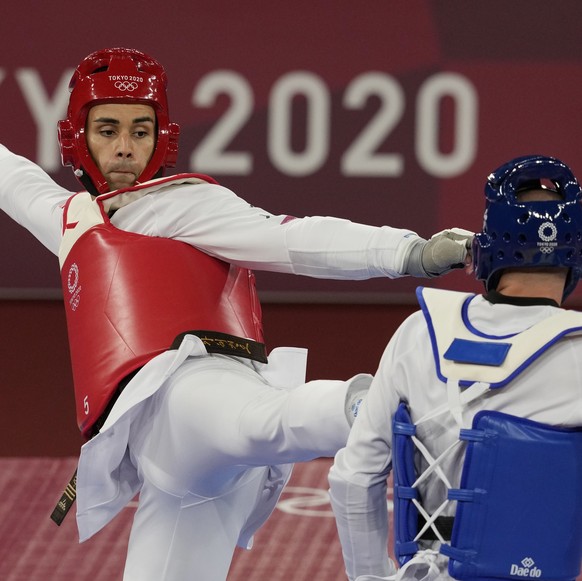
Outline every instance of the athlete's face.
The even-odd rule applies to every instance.
[[[86,141],[90,154],[112,190],[129,187],[135,184],[137,179],[147,165],[154,151],[156,134],[154,108],[140,104],[101,104],[94,107],[89,111],[86,127]]]

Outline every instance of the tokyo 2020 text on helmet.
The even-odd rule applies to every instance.
[[[86,57],[76,69],[69,84],[70,97],[66,120],[59,121],[58,132],[63,165],[73,167],[76,175],[86,189],[95,195],[109,191],[109,186],[89,153],[85,136],[86,121],[90,108],[103,103],[142,104],[151,106],[155,110],[157,134],[155,150],[146,167],[138,178],[140,183],[161,175],[165,167],[172,167],[176,165],[178,147],[179,125],[169,122],[167,97],[166,93],[167,79],[164,69],[155,59],[139,51],[125,48],[111,48],[97,51]]]
[[[497,286],[502,270],[509,268],[556,267],[568,267],[569,271],[563,297],[567,297],[574,289],[582,273],[582,190],[571,170],[566,164],[555,158],[537,155],[514,158],[489,175],[485,186],[486,206],[482,232],[476,234],[473,243],[473,262],[477,279],[485,281],[486,290],[494,290]],[[558,194],[561,199],[548,201],[522,201],[518,199],[518,192],[540,188],[550,189]]]

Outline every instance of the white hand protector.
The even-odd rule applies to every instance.
[[[454,228],[445,230],[434,235],[427,241],[421,241],[411,249],[406,268],[405,273],[413,276],[433,278],[449,272],[453,269],[464,268],[466,264],[466,260],[470,253],[473,236],[472,232],[458,228]]]

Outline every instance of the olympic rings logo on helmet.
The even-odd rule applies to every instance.
[[[558,245],[556,241],[558,234],[558,228],[553,222],[543,222],[538,229],[538,234],[541,241],[537,243],[539,250],[544,254],[551,254]]]
[[[130,81],[117,81],[113,84],[115,88],[121,91],[126,91],[130,92],[134,91],[138,88],[138,84],[136,82]]]
[[[538,229],[538,235],[541,241],[537,243],[539,250],[544,254],[549,254],[553,252],[558,245],[556,241],[558,234],[558,228],[553,222],[543,222]]]
[[[544,222],[539,226],[538,230],[538,234],[541,240],[545,242],[551,242],[556,240],[558,232],[558,230],[555,224],[551,222]],[[549,234],[545,232],[549,230]]]

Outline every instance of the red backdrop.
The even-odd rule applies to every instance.
[[[86,0],[37,3],[23,0],[3,16],[0,49],[0,141],[44,166],[60,182],[73,189],[77,187],[68,169],[61,169],[54,125],[64,115],[70,71],[87,53],[105,46],[129,46],[148,51],[166,65],[170,81],[171,115],[183,128],[178,170],[208,173],[252,203],[272,211],[300,215],[330,214],[368,223],[411,227],[425,237],[450,225],[479,229],[483,209],[482,188],[487,173],[511,157],[532,152],[557,155],[582,174],[579,142],[582,126],[579,105],[582,100],[582,37],[577,26],[582,16],[582,4],[577,0],[549,3],[542,0],[463,2],[459,0],[391,2],[383,0],[319,2],[195,2],[175,0],[162,9],[158,2],[126,2],[98,8]],[[59,286],[55,260],[5,217],[0,216],[0,244],[11,251],[0,253],[0,288],[9,297],[18,289],[54,289]],[[262,293],[292,292],[292,297],[364,292],[367,299],[382,301],[409,297],[414,282],[337,283],[271,275],[259,275]],[[462,278],[446,284],[468,284]]]

